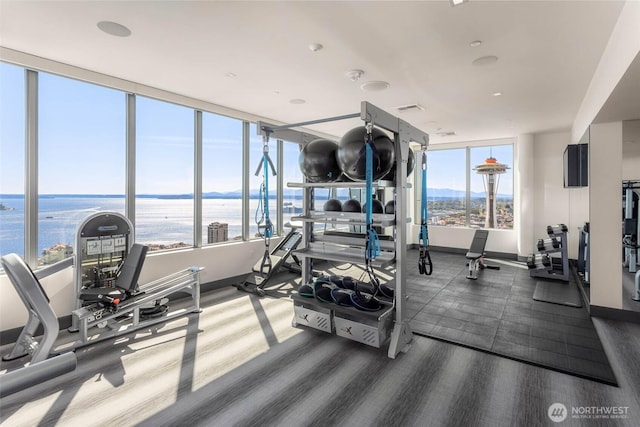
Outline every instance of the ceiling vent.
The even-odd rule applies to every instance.
[[[455,136],[457,134],[453,131],[449,131],[447,132],[437,132],[436,134],[441,137]]]
[[[408,104],[401,106],[397,107],[397,110],[401,112],[414,111],[424,111],[425,109],[424,107],[418,104]]]

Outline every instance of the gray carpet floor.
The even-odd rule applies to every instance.
[[[599,425],[637,426],[640,418],[640,325],[600,319],[593,319],[619,381],[618,388],[460,346],[415,335],[409,351],[389,360],[385,348],[377,349],[315,330],[292,328],[293,308],[289,298],[293,281],[275,286],[264,299],[228,287],[202,294],[202,314],[192,314],[77,350],[78,369],[0,400],[0,425],[5,426],[298,426],[400,426],[478,426],[497,427],[553,425],[547,414],[551,403],[562,402],[568,409],[589,407],[624,408],[624,415],[615,419],[572,416],[561,424],[569,426]],[[63,331],[61,339],[74,339],[73,335]],[[0,370],[12,368],[2,361]],[[8,345],[0,349],[3,354],[10,350]]]

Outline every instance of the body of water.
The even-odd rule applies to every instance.
[[[124,197],[86,197],[44,196],[39,199],[38,230],[38,253],[59,243],[74,246],[78,227],[87,217],[97,212],[109,211],[124,214]],[[135,237],[137,243],[165,245],[179,243],[193,245],[193,199],[170,199],[136,198],[136,212]],[[5,198],[1,201],[9,210],[0,211],[0,254],[15,253],[24,255],[24,203],[22,198]],[[242,227],[242,199],[203,199],[203,244],[207,243],[207,225],[212,222],[228,223],[228,240],[241,239]],[[258,229],[253,216],[260,200],[250,199],[250,234],[254,235]],[[275,201],[271,200],[270,205],[271,220],[275,222]],[[301,201],[294,201],[294,205],[299,205]],[[291,214],[285,214],[286,222]]]

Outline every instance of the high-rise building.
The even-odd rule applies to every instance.
[[[483,175],[483,179],[486,193],[486,207],[485,228],[495,228],[496,212],[496,204],[495,200],[499,181],[499,175],[505,173],[509,168],[507,165],[499,163],[495,158],[490,156],[483,164],[477,166],[473,169],[479,174]]]
[[[207,240],[209,244],[214,243],[222,242],[228,240],[228,224],[226,223],[213,222],[208,225],[207,229],[207,235],[208,239]]]

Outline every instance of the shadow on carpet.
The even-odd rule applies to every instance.
[[[617,382],[590,317],[585,307],[574,307],[533,300],[537,285],[543,282],[548,286],[572,287],[567,292],[578,292],[576,282],[553,281],[530,277],[526,267],[514,262],[503,262],[492,260],[493,264],[500,263],[501,270],[480,270],[478,280],[466,279],[467,269],[464,255],[436,252],[431,253],[434,267],[432,276],[419,275],[417,269],[417,251],[408,251],[408,317],[414,333],[572,375],[616,386]]]

